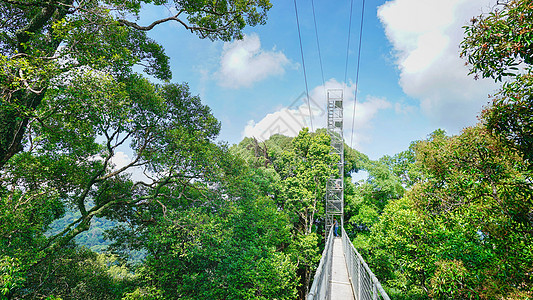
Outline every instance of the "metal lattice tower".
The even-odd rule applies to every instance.
[[[343,227],[343,211],[344,205],[343,200],[344,154],[343,127],[343,89],[331,89],[327,91],[327,106],[328,120],[327,131],[331,138],[332,153],[337,154],[340,158],[336,165],[337,172],[334,173],[328,180],[326,188],[326,233],[329,231],[334,222],[335,217],[341,228]]]

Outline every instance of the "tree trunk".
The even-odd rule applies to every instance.
[[[26,92],[20,92],[13,97],[18,100],[15,100],[15,103],[20,103],[19,108],[10,107],[6,105],[2,105],[0,108],[0,169],[6,164],[13,155],[23,150],[22,140],[30,118],[30,112],[34,111],[40,104],[43,98],[44,92],[37,94],[28,91]]]

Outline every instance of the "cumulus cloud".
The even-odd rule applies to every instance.
[[[121,151],[116,151],[110,161],[113,171],[118,170],[126,166],[132,162],[132,158],[129,157],[129,155]],[[131,167],[123,172],[130,175],[133,181],[141,181],[149,183],[153,181],[147,177],[143,172],[143,169],[140,167]]]
[[[274,134],[280,134],[293,137],[296,136],[301,128],[305,127],[304,119],[300,119],[298,110],[283,108],[283,109],[267,115],[257,123],[253,120],[249,120],[245,128],[244,127],[243,135],[247,137],[254,137],[262,141],[267,139]]]
[[[286,68],[290,63],[289,59],[281,52],[274,49],[271,51],[266,51],[262,49],[259,37],[257,34],[246,35],[242,40],[224,44],[220,64],[220,68],[215,75],[220,85],[225,87],[232,88],[249,87],[254,83],[264,79],[270,76],[284,74]]]
[[[488,100],[487,95],[495,90],[497,86],[491,80],[480,80],[476,81],[470,76],[464,60],[459,57],[460,43],[463,38],[463,27],[473,17],[487,11],[495,1],[487,0],[474,1],[466,0],[393,0],[382,5],[378,11],[378,15],[385,29],[386,34],[394,49],[397,65],[400,71],[400,84],[406,94],[419,100],[421,109],[436,125],[455,131],[474,123],[476,115],[480,109]]]
[[[131,163],[131,160],[128,155],[121,151],[117,151],[111,159],[111,163],[113,167],[113,170],[118,170],[124,167],[130,163]]]
[[[259,121],[250,120],[243,131],[243,136],[248,137],[255,137],[260,140],[267,140],[271,135],[278,134],[295,137],[303,127],[311,127],[311,121],[314,129],[319,128],[325,128],[327,121],[327,98],[326,91],[332,89],[338,89],[343,90],[344,135],[347,142],[351,142],[351,129],[353,124],[355,132],[359,133],[355,135],[355,145],[357,145],[362,141],[369,141],[371,137],[364,134],[365,130],[372,127],[372,122],[379,112],[383,110],[393,108],[393,105],[385,99],[374,97],[368,97],[363,100],[358,99],[357,103],[355,103],[354,94],[356,88],[354,84],[344,84],[339,82],[334,79],[331,79],[323,85],[318,86],[311,90],[309,99],[305,96],[305,92],[296,98],[289,106],[283,107],[276,111],[267,115]],[[354,104],[356,113],[355,123],[352,122],[353,117]],[[310,118],[308,100],[310,104],[312,119]]]

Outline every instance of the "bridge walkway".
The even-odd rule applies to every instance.
[[[341,226],[341,232],[342,238],[333,236],[333,228],[330,229],[318,268],[316,270],[314,280],[307,296],[307,300],[391,300],[362,257],[352,244],[345,230]]]
[[[352,287],[351,283],[349,279],[348,271],[344,254],[342,240],[340,237],[335,237],[333,240],[332,269],[332,274],[330,284],[330,299],[336,299],[355,300]]]

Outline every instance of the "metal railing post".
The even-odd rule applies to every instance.
[[[343,227],[342,229],[343,241],[349,276],[351,277],[352,286],[356,300],[371,300],[369,299],[378,300],[376,299],[391,300],[384,290],[376,277],[372,272],[362,257],[352,244]]]
[[[319,265],[316,270],[312,285],[307,296],[307,300],[323,299],[329,299],[330,290],[331,268],[331,261],[333,246],[333,228],[331,228],[329,232]]]
[[[361,300],[361,290],[362,292],[361,283],[361,265],[360,261],[357,261],[357,300]]]

